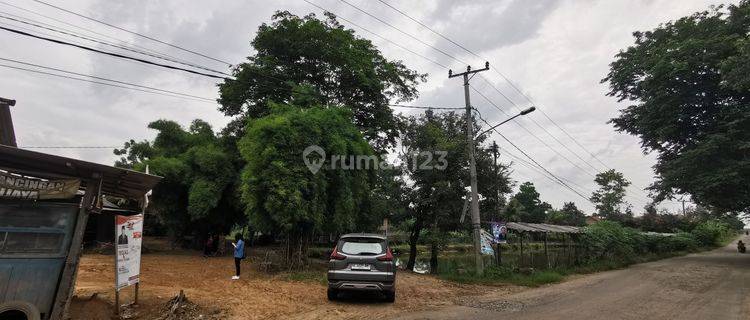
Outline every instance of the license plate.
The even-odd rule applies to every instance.
[[[351,264],[351,269],[354,270],[363,270],[367,271],[371,270],[371,265],[367,264]]]

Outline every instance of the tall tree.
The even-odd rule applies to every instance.
[[[258,118],[270,114],[268,102],[290,103],[295,94],[309,95],[326,107],[346,107],[352,110],[352,119],[372,145],[381,150],[395,141],[397,132],[393,114],[388,105],[390,100],[411,100],[418,96],[416,85],[425,80],[426,76],[409,69],[400,61],[387,60],[369,40],[357,36],[353,30],[344,28],[331,13],[326,13],[326,20],[319,19],[313,14],[302,17],[284,11],[273,14],[273,22],[262,24],[251,44],[256,52],[235,68],[234,79],[227,79],[220,86],[220,110],[229,116],[239,116],[228,128],[232,132],[241,132],[246,118]],[[299,90],[299,86],[305,86],[308,90]]]
[[[593,192],[590,200],[594,203],[597,210],[597,215],[603,218],[618,221],[623,221],[627,212],[629,212],[629,205],[624,200],[626,193],[626,188],[632,183],[625,178],[623,174],[611,168],[610,170],[596,174],[595,181],[600,188]]]
[[[457,229],[464,200],[468,178],[465,127],[465,119],[463,115],[451,112],[447,113],[435,113],[429,110],[419,117],[410,117],[403,119],[401,143],[403,147],[402,160],[408,178],[412,181],[411,192],[412,199],[409,211],[413,220],[410,232],[410,257],[406,268],[413,268],[417,254],[416,246],[424,230],[428,230],[432,256],[431,263],[431,271],[437,271],[437,253],[442,243],[444,231]]]
[[[144,171],[148,164],[151,173],[165,177],[155,188],[151,207],[173,236],[180,238],[189,235],[197,235],[199,240],[209,232],[229,232],[232,225],[245,222],[236,193],[238,168],[232,152],[226,152],[224,146],[225,137],[216,135],[209,124],[202,120],[194,120],[187,131],[176,122],[167,120],[158,120],[149,124],[148,128],[158,131],[155,140],[137,142],[133,140],[126,142],[123,148],[115,150],[115,154],[122,157],[114,165]]]
[[[616,129],[639,137],[644,153],[656,152],[659,158],[655,167],[657,178],[651,189],[658,201],[678,194],[689,194],[696,203],[716,208],[720,212],[750,210],[750,154],[748,144],[750,138],[750,41],[747,30],[750,26],[750,1],[742,0],[736,5],[720,6],[666,23],[651,31],[634,32],[635,44],[617,54],[607,77],[601,81],[610,83],[609,95],[631,104],[610,121]]]
[[[546,220],[548,211],[552,209],[551,205],[540,200],[540,195],[532,182],[525,182],[519,186],[519,192],[514,197],[522,207],[521,213],[518,218],[520,222],[542,223]]]
[[[494,155],[491,148],[477,148],[475,151],[477,168],[478,186],[478,192],[483,196],[480,200],[481,221],[499,221],[503,219],[503,212],[507,203],[506,195],[512,192],[514,183],[510,176],[510,165],[503,163],[499,160],[503,155],[498,154],[498,160],[496,165]]]
[[[577,208],[574,202],[565,202],[563,206],[560,210],[552,210],[549,214],[547,218],[549,223],[556,224],[576,226],[584,226],[586,218],[584,212]]]
[[[303,109],[293,105],[271,105],[270,115],[249,121],[245,136],[239,141],[239,150],[246,162],[242,175],[241,188],[247,214],[254,227],[261,231],[282,234],[287,240],[286,258],[289,268],[298,268],[303,266],[310,237],[315,232],[343,233],[356,231],[360,232],[374,229],[373,220],[377,221],[383,216],[373,211],[372,185],[375,179],[375,168],[371,165],[357,167],[355,156],[373,156],[373,150],[350,120],[351,112],[344,108],[311,107]],[[303,156],[319,156],[315,161],[323,161],[319,171],[312,170],[307,166]],[[319,146],[326,155],[318,153],[306,155],[302,151],[311,146]]]

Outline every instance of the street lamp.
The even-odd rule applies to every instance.
[[[524,110],[523,110],[518,114],[510,118],[505,120],[497,125],[493,126],[486,130],[478,134],[477,137],[478,137],[500,126],[501,125],[506,123],[520,116],[523,116],[528,114],[531,113],[537,109],[533,106],[529,108]]]

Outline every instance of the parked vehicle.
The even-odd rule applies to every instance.
[[[330,257],[327,277],[328,281],[328,300],[335,300],[341,291],[375,291],[382,292],[388,302],[395,302],[395,290],[396,268],[392,252],[385,237],[375,234],[357,233],[359,234],[348,234],[341,236]]]
[[[4,200],[0,202],[0,319],[47,319],[51,312],[72,237],[78,211],[78,203],[62,203],[11,201]]]

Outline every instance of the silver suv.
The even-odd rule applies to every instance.
[[[395,285],[396,269],[392,253],[384,236],[373,234],[358,233],[356,234],[348,234],[341,236],[330,257],[327,277],[328,281],[328,300],[335,300],[340,292],[344,290],[379,291],[385,295],[386,301],[395,302]]]

